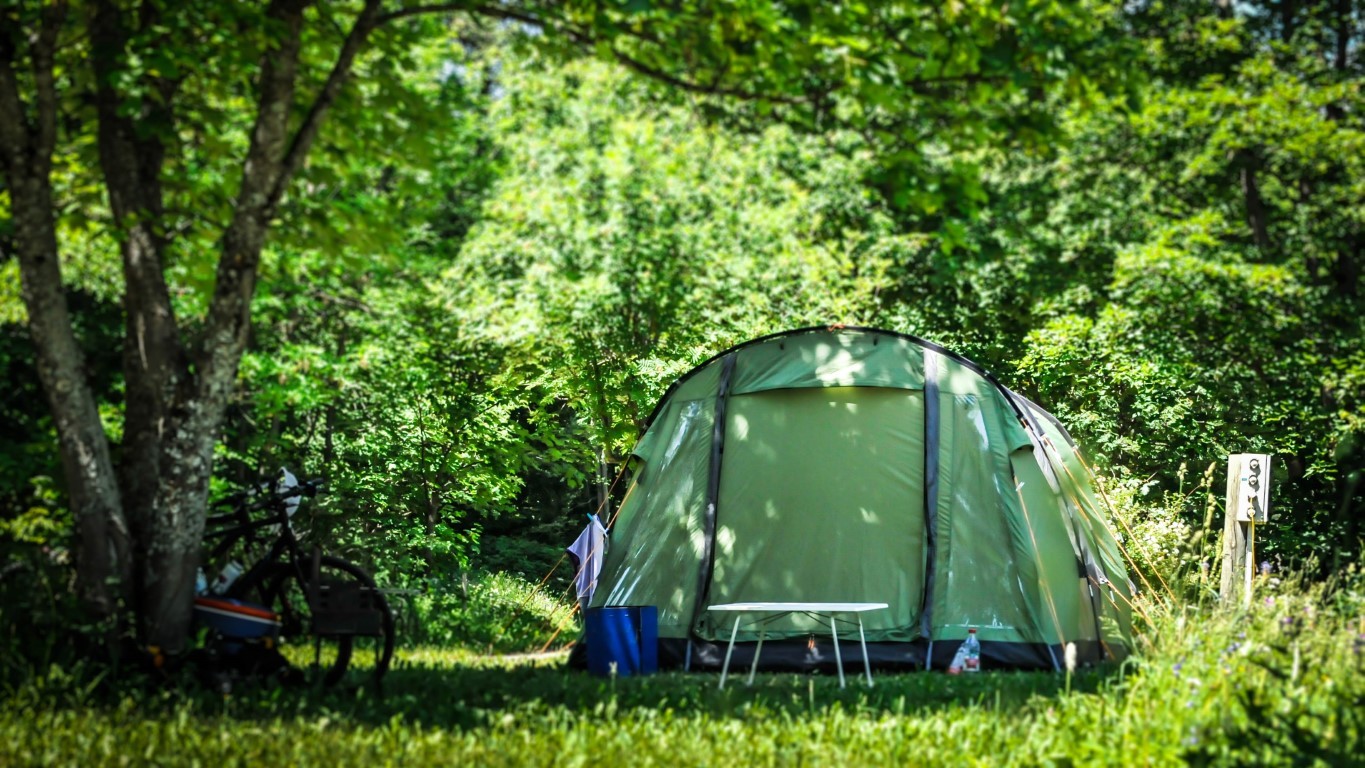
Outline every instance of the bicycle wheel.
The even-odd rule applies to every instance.
[[[308,564],[278,563],[256,574],[249,574],[233,585],[232,597],[265,605],[280,614],[279,650],[290,663],[305,670],[311,680],[330,687],[346,680],[348,668],[356,679],[370,678],[378,683],[389,667],[394,649],[394,618],[390,607],[370,576],[357,566],[339,558],[323,555],[315,585]]]

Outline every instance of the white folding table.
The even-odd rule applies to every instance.
[[[794,613],[803,613],[818,620],[829,619],[841,689],[846,685],[840,652],[836,618],[836,614],[851,613],[857,617],[860,643],[863,656],[867,682],[869,687],[873,686],[867,652],[862,617],[863,612],[888,608],[887,603],[753,602],[712,605],[707,611],[732,612],[736,615],[723,666],[720,682],[720,689],[724,687],[738,629],[744,614],[759,614],[760,633],[747,683],[752,685],[766,632],[767,624],[783,616]]]

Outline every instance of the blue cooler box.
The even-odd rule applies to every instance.
[[[657,672],[658,641],[657,628],[657,608],[653,606],[613,606],[586,609],[585,614],[585,641],[587,645],[587,662],[589,673],[598,676],[610,676],[614,662],[616,676],[627,676]]]
[[[209,627],[228,637],[249,639],[276,636],[280,627],[279,615],[265,607],[233,599],[212,597],[197,597],[194,602],[194,616],[199,623]]]

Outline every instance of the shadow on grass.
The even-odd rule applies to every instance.
[[[400,653],[377,695],[372,684],[326,689],[239,680],[229,695],[199,684],[189,677],[155,683],[146,676],[123,677],[118,683],[100,674],[91,685],[85,673],[65,674],[60,681],[32,682],[21,697],[25,707],[58,709],[133,705],[150,718],[190,713],[239,721],[344,720],[361,727],[386,727],[397,721],[430,729],[467,730],[504,722],[508,715],[556,719],[619,717],[635,712],[718,719],[761,717],[808,717],[838,711],[868,715],[928,713],[956,708],[1012,713],[1039,699],[1055,698],[1067,689],[1066,675],[1057,673],[993,671],[958,676],[920,672],[874,674],[871,689],[860,675],[850,674],[844,690],[831,674],[764,673],[747,687],[744,674],[734,676],[721,691],[717,673],[666,672],[654,675],[603,679],[568,667],[564,656],[534,659],[488,656],[433,649],[419,649]],[[1115,667],[1078,672],[1071,681],[1072,692],[1095,692],[1121,672]]]
[[[1018,710],[1037,697],[1055,697],[1067,689],[1066,675],[1057,673],[997,671],[955,676],[922,672],[873,674],[874,686],[868,689],[862,677],[849,674],[847,687],[841,690],[833,674],[760,673],[753,686],[746,686],[744,674],[730,679],[724,690],[718,689],[719,674],[667,672],[656,675],[601,679],[567,667],[563,659],[526,661],[473,656],[460,661],[449,662],[400,659],[384,680],[382,696],[365,687],[343,691],[299,691],[289,708],[292,715],[342,715],[358,724],[383,725],[398,717],[407,723],[430,728],[467,729],[491,723],[511,712],[561,712],[591,714],[609,706],[617,714],[636,710],[670,711],[675,716],[744,717],[755,715],[809,715],[831,710],[900,714],[958,708],[1006,712]],[[1093,692],[1118,674],[1118,667],[1079,672],[1070,681],[1073,692]],[[235,706],[234,717],[281,714],[272,707]],[[281,703],[280,692],[242,692],[245,697],[267,696]]]

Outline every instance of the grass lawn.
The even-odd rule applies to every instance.
[[[976,765],[1365,764],[1365,685],[1360,618],[1316,589],[1280,595],[1248,612],[1215,612],[1188,607],[1163,612],[1141,636],[1139,654],[1120,668],[1067,674],[991,672],[969,677],[922,673],[876,675],[872,690],[853,682],[842,691],[832,675],[763,674],[752,689],[739,683],[717,691],[717,675],[670,673],[640,678],[599,679],[564,668],[563,658],[506,658],[432,647],[404,648],[380,698],[367,690],[338,692],[240,687],[228,696],[197,689],[151,690],[133,685],[107,685],[61,670],[33,676],[0,701],[0,765],[571,765]]]

